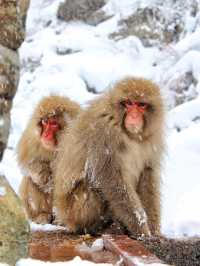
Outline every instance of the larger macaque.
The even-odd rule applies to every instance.
[[[75,232],[85,229],[89,231],[92,224],[97,225],[101,223],[100,217],[107,217],[107,207],[113,218],[119,222],[132,234],[136,236],[145,235],[155,235],[160,233],[160,178],[161,162],[164,149],[164,138],[163,134],[164,114],[163,103],[159,88],[152,82],[144,79],[128,78],[119,82],[110,90],[93,102],[79,117],[63,137],[57,159],[55,174],[55,182],[54,205],[56,212],[56,218],[59,223],[66,225],[69,231]]]
[[[18,154],[18,161],[25,175],[23,178],[20,188],[20,195],[25,204],[26,210],[30,219],[38,223],[48,223],[52,222],[52,192],[53,188],[52,167],[52,161],[57,151],[57,146],[60,140],[62,131],[68,127],[71,122],[76,118],[80,111],[79,105],[65,97],[54,96],[50,96],[42,99],[38,105],[23,134],[18,145],[17,156]]]

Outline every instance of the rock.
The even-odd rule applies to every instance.
[[[17,87],[19,78],[19,60],[18,56],[16,52],[0,45],[0,161],[3,155],[3,152],[6,146],[9,133],[10,123],[10,112],[13,98],[16,92]]]
[[[194,77],[192,72],[186,72],[178,75],[176,74],[169,79],[165,86],[166,90],[168,90],[172,96],[172,101],[171,99],[172,105],[169,107],[171,108],[184,103],[192,100],[196,98],[198,94],[195,88],[196,88],[198,82],[197,81]]]
[[[10,265],[15,265],[16,261],[21,258],[26,257],[28,253],[28,244],[30,232],[28,220],[27,221],[24,209],[20,200],[9,184],[3,176],[0,176],[0,218],[1,216],[0,223],[0,262],[6,263]]]
[[[90,16],[84,21],[88,24],[94,26],[98,25],[98,24],[103,22],[107,20],[113,16],[111,16],[107,15],[104,11],[100,9],[100,10],[97,11],[91,14],[91,16]]]
[[[125,38],[129,36],[134,35],[141,39],[144,46],[150,46],[155,45],[162,43],[167,44],[171,42],[178,41],[184,32],[185,25],[186,21],[186,15],[188,12],[191,16],[196,16],[197,11],[197,5],[196,0],[194,0],[187,2],[183,0],[177,1],[170,0],[166,1],[156,0],[146,5],[138,4],[138,6],[128,18],[122,18],[119,23],[120,30],[110,35],[111,38]]]
[[[24,30],[22,26],[22,23],[21,18],[19,12],[18,1],[16,0],[1,0],[0,3],[0,44],[6,47],[14,50],[18,49],[24,39]]]
[[[65,2],[60,4],[58,11],[58,18],[65,20],[66,22],[74,20],[81,20],[87,23],[92,25],[96,25],[101,22],[107,19],[108,17],[104,12],[99,10],[103,7],[106,1],[104,0],[72,0],[74,1],[69,0],[65,0]]]
[[[19,77],[19,60],[17,50],[21,44],[24,39],[24,32],[23,19],[25,18],[25,14],[28,7],[28,0],[0,0],[0,161],[6,146],[9,132],[10,124],[10,112],[13,98],[15,94],[17,88]]]
[[[200,239],[198,238],[193,237],[189,238],[170,239],[166,237],[148,237],[141,239],[143,245],[153,253],[159,258],[167,263],[178,266],[196,266],[200,265]]]

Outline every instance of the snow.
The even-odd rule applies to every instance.
[[[199,190],[200,191],[199,173],[200,161],[200,144],[199,140],[200,130],[200,124],[193,123],[190,127],[178,132],[174,130],[171,134],[168,139],[169,150],[165,176],[164,177],[163,194],[164,196],[163,201],[165,205],[163,209],[163,220],[162,222],[164,234],[171,236],[195,236],[199,235],[200,221]]]
[[[6,195],[6,188],[1,186],[0,187],[0,197],[2,197]]]
[[[30,222],[31,231],[53,231],[58,230],[67,231],[67,229],[65,227],[53,225],[51,224],[37,224],[33,222]]]
[[[196,27],[197,19],[188,15],[186,25],[185,34],[179,42],[159,47],[144,47],[141,41],[135,35],[115,41],[108,38],[109,34],[115,31],[118,27],[117,23],[121,18],[125,18],[138,6],[143,7],[147,5],[149,1],[121,0],[109,0],[103,9],[111,18],[95,27],[79,22],[66,23],[56,19],[56,11],[61,0],[32,0],[28,15],[27,26],[27,37],[20,50],[21,66],[21,77],[18,90],[14,100],[12,112],[12,124],[8,146],[0,167],[0,172],[4,173],[17,193],[22,176],[16,161],[16,146],[20,137],[35,106],[42,97],[51,94],[65,95],[78,102],[83,106],[87,105],[90,100],[96,97],[93,90],[98,94],[104,91],[111,84],[124,76],[131,75],[148,78],[157,82],[160,86],[167,105],[173,108],[167,114],[167,142],[168,148],[162,178],[162,232],[172,237],[193,236],[200,235],[200,182],[199,178],[200,168],[200,46],[199,38],[200,34],[200,27]],[[190,72],[194,78],[192,100],[175,107],[174,92],[168,91],[168,86],[172,80],[178,80],[184,74]],[[28,259],[19,261],[17,266],[30,265],[53,265]],[[76,257],[73,261],[64,263],[55,263],[55,265],[85,265],[87,264]],[[53,230],[53,225],[36,226],[33,222],[31,226],[32,230]]]
[[[147,218],[146,214],[143,209],[140,209],[134,212],[134,213],[137,219],[137,221],[139,225],[140,226],[141,226],[147,222]]]
[[[88,266],[97,265],[89,261],[84,261],[82,260],[78,257],[77,257],[75,258],[69,262],[57,262],[53,263],[47,262],[43,262],[35,260],[29,259],[22,259],[15,265],[18,266],[28,266],[26,265],[33,266],[80,266],[78,265]],[[98,265],[101,266],[108,266],[112,264],[103,264],[99,263]]]
[[[103,249],[104,248],[103,239],[96,239],[93,243],[91,248],[95,251],[98,251]]]
[[[135,264],[135,265],[139,266],[143,266],[147,265],[152,266],[160,266],[165,265],[167,264],[159,263],[147,263],[149,264],[141,262],[140,263],[140,259],[133,258],[135,259],[133,260]]]
[[[143,261],[139,258],[135,257],[132,259],[134,263],[134,265],[141,266],[146,266],[144,265],[153,266],[162,266],[163,264],[163,266],[167,264],[159,263],[147,263],[141,262]]]
[[[192,125],[192,123],[193,125],[195,120],[200,119],[200,107],[199,109],[200,103],[200,98],[198,98],[196,99],[185,103],[173,109],[169,114],[169,127],[172,128],[177,128],[181,129],[186,128]]]

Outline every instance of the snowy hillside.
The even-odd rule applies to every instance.
[[[146,5],[147,1],[124,0],[110,0],[103,8],[104,12],[113,17],[95,26],[91,26],[81,22],[73,22],[67,23],[57,19],[56,15],[60,0],[32,0],[28,15],[27,26],[27,37],[20,50],[21,62],[21,78],[18,90],[14,102],[12,113],[12,125],[8,148],[0,168],[6,175],[16,191],[22,176],[16,163],[15,148],[21,134],[35,106],[41,97],[52,93],[62,95],[66,95],[79,102],[84,106],[99,93],[105,90],[109,84],[125,76],[130,75],[148,78],[157,82],[162,89],[168,111],[167,140],[169,148],[166,156],[166,160],[162,178],[163,209],[162,222],[163,233],[170,236],[199,235],[200,229],[200,129],[200,12],[194,16],[186,12],[184,18],[187,22],[179,41],[168,44],[157,43],[152,46],[145,46],[141,40],[134,35],[123,38],[110,39],[110,35],[117,30],[119,20],[127,18],[140,2],[141,6]],[[152,5],[156,5],[160,1],[152,1]]]

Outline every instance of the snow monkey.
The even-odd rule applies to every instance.
[[[75,232],[86,229],[90,231],[90,226],[102,223],[100,217],[105,217],[108,207],[108,213],[134,236],[149,235],[155,235],[160,233],[160,174],[162,157],[164,149],[164,107],[159,88],[152,82],[148,80],[130,77],[118,82],[108,91],[97,99],[93,101],[89,107],[81,113],[68,132],[64,133],[57,157],[57,162],[55,170],[54,204],[57,222],[65,225],[70,231]]]
[[[24,203],[29,218],[38,223],[48,223],[52,222],[52,191],[53,187],[52,172],[52,162],[56,152],[57,152],[57,146],[60,140],[61,134],[64,129],[68,127],[69,123],[76,118],[80,111],[79,105],[65,97],[55,96],[50,96],[43,98],[36,108],[19,142],[17,152],[18,158],[18,162],[25,174],[20,187],[20,195]]]

